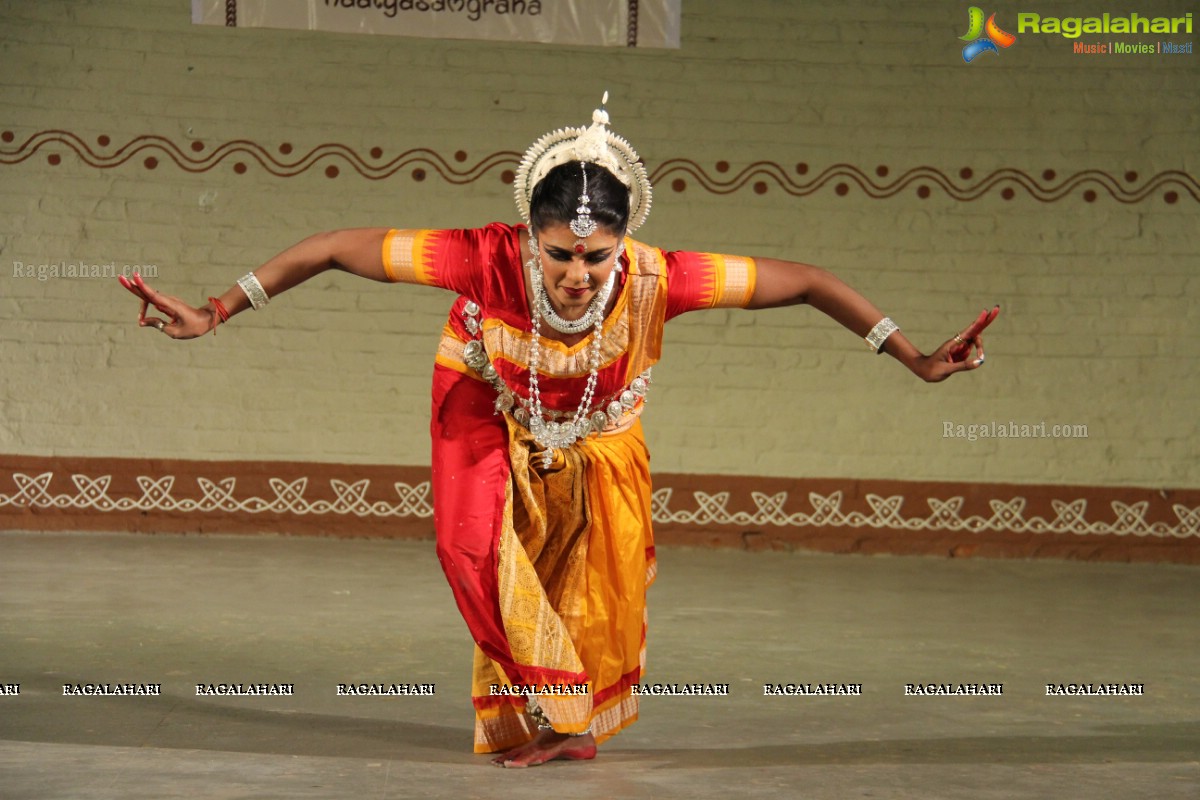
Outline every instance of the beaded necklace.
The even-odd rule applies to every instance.
[[[542,406],[537,372],[541,361],[540,343],[542,314],[535,299],[531,309],[531,341],[529,360],[529,399],[521,399],[506,384],[490,361],[482,342],[482,328],[479,318],[482,307],[470,300],[463,307],[464,326],[472,338],[464,344],[463,362],[496,389],[495,412],[503,414],[511,413],[516,421],[527,428],[544,449],[541,458],[543,469],[551,467],[554,450],[569,447],[592,433],[598,434],[619,423],[623,416],[634,411],[640,402],[645,402],[650,387],[651,369],[647,369],[623,390],[601,402],[601,406],[588,415],[595,397],[603,338],[604,311],[616,279],[611,274],[609,280],[589,305],[590,324],[594,327],[588,358],[589,376],[580,405],[573,413],[547,410]],[[534,255],[525,265],[530,271],[530,280],[544,289],[544,277],[539,263],[535,242],[529,245]],[[620,254],[625,251],[622,247],[614,264],[614,273],[620,270]]]
[[[545,449],[542,456],[544,469],[550,467],[553,449],[565,449],[589,434],[595,424],[588,416],[597,383],[603,334],[604,313],[615,282],[616,269],[611,270],[608,278],[589,305],[586,313],[578,320],[564,320],[553,308],[546,293],[536,238],[530,236],[531,259],[525,264],[529,269],[535,298],[531,310],[531,327],[532,339],[529,358],[529,428],[536,442]],[[588,360],[589,374],[580,402],[574,414],[569,420],[561,422],[547,420],[541,400],[539,380],[541,324],[543,320],[556,331],[566,334],[577,334],[593,326],[593,331]],[[620,257],[622,248],[617,251],[616,258]]]

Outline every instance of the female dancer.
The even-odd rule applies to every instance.
[[[492,763],[518,768],[556,759],[592,759],[597,745],[636,719],[646,633],[645,594],[655,574],[648,460],[640,419],[666,322],[684,312],[715,307],[765,308],[808,303],[930,382],[983,365],[982,331],[999,310],[984,313],[966,329],[925,356],[867,299],[824,270],[796,262],[691,252],[665,252],[629,238],[650,212],[651,185],[630,144],[607,129],[608,115],[601,107],[589,127],[560,129],[542,137],[526,152],[514,181],[522,225],[494,224],[471,230],[348,229],[315,235],[278,254],[200,309],[150,288],[138,276],[121,282],[143,301],[138,323],[178,340],[199,337],[248,308],[259,310],[281,293],[332,267],[372,280],[440,286],[459,295],[443,331],[434,366],[432,480],[438,556],[476,645],[473,682],[476,752],[501,752]],[[151,304],[166,318],[146,316]]]

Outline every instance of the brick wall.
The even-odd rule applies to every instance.
[[[809,3],[687,1],[680,51],[567,48],[191,26],[187,2],[0,2],[0,260],[0,454],[427,465],[428,386],[433,349],[450,297],[431,290],[368,284],[340,274],[320,277],[203,340],[180,344],[135,326],[136,303],[111,279],[23,277],[16,266],[62,263],[153,265],[157,288],[199,302],[287,245],[316,230],[359,225],[462,226],[516,217],[503,173],[534,137],[557,125],[583,123],[606,88],[614,128],[635,143],[657,179],[655,210],[639,238],[664,246],[792,258],[828,267],[865,292],[927,350],[961,328],[985,305],[1002,304],[982,371],[927,387],[811,309],[693,314],[672,324],[646,418],[656,471],[712,474],[1165,487],[1200,486],[1196,411],[1200,185],[1194,132],[1200,127],[1200,55],[1115,57],[1073,55],[1063,37],[1023,34],[1011,49],[962,62],[966,8],[941,2]],[[944,439],[944,423],[1085,424],[1086,439]],[[1192,3],[1155,2],[1142,13],[1183,14]],[[422,147],[406,166],[379,179],[393,158]]]

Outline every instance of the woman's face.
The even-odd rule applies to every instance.
[[[552,223],[536,232],[545,289],[553,307],[563,319],[578,319],[586,313],[587,307],[612,272],[619,254],[622,239],[620,235],[602,227],[585,239],[576,236],[565,223]]]

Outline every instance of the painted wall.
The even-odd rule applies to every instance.
[[[49,276],[52,265],[141,265],[158,288],[197,303],[311,231],[352,226],[468,226],[515,217],[507,172],[530,141],[553,126],[584,123],[606,88],[614,127],[639,149],[656,180],[655,210],[639,238],[662,246],[791,258],[826,266],[862,290],[926,350],[958,331],[985,305],[1002,304],[982,370],[937,386],[923,384],[812,309],[693,314],[672,324],[646,418],[655,470],[676,473],[1200,488],[1198,378],[1200,55],[1082,55],[1061,35],[1017,33],[1013,11],[996,19],[1018,38],[1013,47],[963,62],[967,7],[945,2],[685,2],[680,51],[548,47],[192,26],[187,2],[45,0],[0,4],[0,454],[427,465],[428,384],[436,338],[452,297],[432,290],[369,284],[340,274],[323,276],[197,342],[176,343],[134,324],[138,304],[111,279]],[[1086,426],[1086,437],[947,439],[947,427],[994,424]],[[1191,2],[1147,2],[1142,14],[1183,15]],[[1091,13],[1092,4],[1056,2],[1044,13]]]

